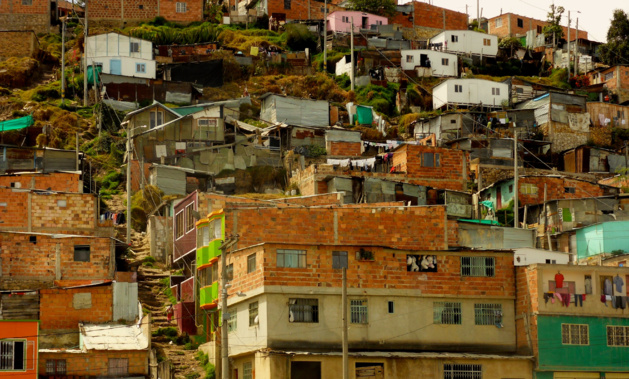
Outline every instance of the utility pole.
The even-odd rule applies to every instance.
[[[88,107],[88,93],[87,89],[88,87],[87,72],[88,68],[87,51],[88,45],[87,47],[88,31],[88,0],[85,1],[84,29],[84,78],[83,82],[84,86],[84,99],[83,103],[84,107]],[[130,211],[127,216],[130,217]]]
[[[222,357],[221,364],[221,375],[222,379],[230,379],[228,348],[228,334],[227,325],[229,317],[227,310],[227,289],[228,287],[226,271],[226,260],[227,250],[233,246],[238,240],[238,235],[234,236],[230,236],[219,248],[221,251],[221,304],[221,357]]]
[[[519,190],[518,185],[519,180],[518,173],[518,138],[517,133],[516,126],[514,123],[514,210],[513,208],[514,214],[514,227],[519,229]]]
[[[477,0],[477,26],[479,30],[481,29],[480,24],[480,10],[479,1],[481,0]],[[487,32],[489,32],[488,30]]]
[[[130,246],[131,244],[131,186],[131,156],[132,158],[131,149],[131,130],[129,122],[127,125],[127,139],[126,143],[127,157],[126,183],[127,201],[127,211],[126,224],[127,222],[126,239],[127,245]],[[142,168],[140,168],[140,172],[143,172]]]
[[[570,9],[568,12],[568,19],[567,38],[567,45],[568,63],[568,72],[570,75],[570,68],[569,66],[571,61],[570,56],[570,42],[571,30],[571,26]],[[563,48],[562,51],[563,53]]]
[[[65,85],[66,87],[65,78],[65,36],[66,20],[67,16],[63,18],[62,23],[62,41],[61,74],[61,94],[62,100],[61,104],[63,105],[64,104],[65,96]]]
[[[349,379],[348,352],[348,340],[347,305],[348,301],[347,296],[347,274],[346,272],[347,268],[343,266],[342,271],[342,335],[342,367],[343,371],[342,376],[343,379]]]
[[[327,72],[327,0],[324,0],[324,7],[323,38],[323,70],[325,72]]]
[[[355,87],[355,72],[354,51],[354,31],[353,16],[351,16],[351,23],[350,40],[351,66],[350,78],[351,80],[351,91],[354,91]]]
[[[578,18],[577,16],[576,25],[575,45],[574,48],[575,59],[574,66],[574,76],[577,76],[578,74],[578,30],[579,32],[578,23]]]

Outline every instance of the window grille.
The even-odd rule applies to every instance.
[[[277,250],[277,267],[296,268],[306,268],[306,250]]]
[[[350,300],[350,322],[353,324],[368,324],[368,316],[367,299],[356,299],[354,300]]]
[[[46,374],[52,375],[56,374],[61,375],[65,375],[66,373],[66,360],[64,359],[48,359],[50,360],[46,360]]]
[[[9,371],[25,370],[25,341],[16,341],[12,340],[8,341],[0,341],[0,370]]]
[[[295,322],[318,323],[319,319],[318,299],[312,299],[299,298],[295,299],[289,299],[289,322]]]
[[[495,259],[492,257],[461,257],[461,276],[489,277],[493,277],[495,274]]]
[[[110,358],[108,361],[108,374],[111,376],[121,376],[128,375],[128,358]]]
[[[447,302],[433,302],[433,312],[434,318],[433,322],[436,324],[449,324],[454,325],[461,324],[461,303]]]
[[[249,304],[249,326],[253,326],[256,325],[256,320],[255,320],[258,315],[258,302],[254,302]]]
[[[499,325],[502,321],[502,308],[501,304],[474,304],[475,314],[475,325]]]
[[[444,379],[482,379],[482,365],[476,364],[444,364]]]
[[[589,345],[589,329],[588,325],[584,324],[562,324],[562,344],[573,345]]]
[[[629,326],[607,326],[607,346],[629,346]]]
[[[237,311],[234,307],[234,309],[228,309],[229,317],[227,323],[228,328],[228,332],[235,332],[237,329]]]

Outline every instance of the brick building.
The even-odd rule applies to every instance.
[[[79,173],[18,173],[14,174],[0,175],[0,188],[3,187],[19,189],[28,189],[79,193],[83,193],[83,184]]]
[[[412,1],[414,9],[406,4],[403,6],[398,6],[398,12],[393,16],[389,18],[389,24],[398,24],[410,28],[414,27],[431,28],[438,30],[468,30],[468,17],[466,14],[433,5],[426,2]]]
[[[612,93],[618,95],[618,102],[622,103],[629,99],[629,65],[619,65],[603,69],[599,69],[593,70],[587,73],[591,85],[604,83],[605,87]]]
[[[40,290],[40,329],[77,329],[79,322],[101,323],[105,323],[113,321],[113,287],[110,281],[108,283],[84,286],[77,288],[62,288],[44,289]]]
[[[124,2],[116,0],[105,0],[91,3],[90,3],[88,11],[89,22],[101,23],[112,22],[119,24],[124,24],[128,22],[135,23],[141,21],[147,21],[159,16],[163,17],[172,22],[187,23],[198,21],[203,21],[203,0],[197,0],[168,1],[160,0],[129,0]]]
[[[536,19],[511,13],[506,13],[489,19],[488,22],[488,33],[500,37],[498,38],[513,37],[522,37],[529,31],[534,31],[538,35],[543,33],[543,27],[547,25],[547,21],[538,20]],[[588,39],[588,32],[584,30],[579,30],[579,39]],[[570,28],[571,40],[575,38],[576,32],[575,28]],[[568,27],[562,26],[565,40],[567,39]]]
[[[49,33],[52,31],[51,22],[55,20],[56,10],[53,8],[54,2],[50,0],[32,0],[28,1],[20,0],[5,0],[0,3],[0,30],[15,30],[19,31],[32,30],[37,33]]]

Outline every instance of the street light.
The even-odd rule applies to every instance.
[[[131,158],[132,154],[131,147],[131,134],[134,130],[148,127],[145,125],[139,126],[130,130],[129,125],[129,121],[126,121],[121,124],[122,127],[127,126],[127,138],[126,142],[127,160],[127,182],[126,186],[127,198],[127,230],[126,241],[128,246],[132,245],[131,244],[131,183]]]

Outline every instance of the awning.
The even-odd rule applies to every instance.
[[[0,132],[6,131],[23,129],[33,125],[34,121],[31,115],[16,119],[0,122]]]

